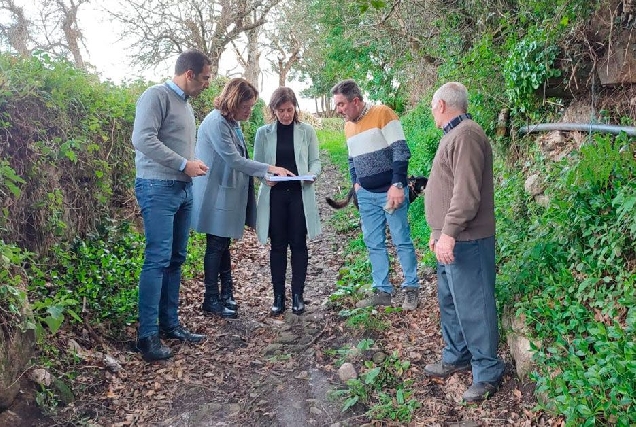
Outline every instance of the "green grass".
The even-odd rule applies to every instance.
[[[328,152],[331,162],[337,166],[346,177],[348,177],[348,165],[347,161],[348,155],[347,147],[343,130],[317,130],[317,134],[321,148]]]

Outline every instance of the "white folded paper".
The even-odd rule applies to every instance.
[[[315,175],[310,175],[288,176],[282,176],[270,175],[272,176],[268,176],[264,177],[268,180],[273,181],[314,181],[316,177]]]

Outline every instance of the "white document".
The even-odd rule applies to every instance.
[[[310,175],[288,176],[283,176],[269,175],[271,176],[266,176],[266,179],[277,182],[284,181],[314,181],[316,177],[315,175]]]

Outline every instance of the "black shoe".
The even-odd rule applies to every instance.
[[[427,364],[424,368],[424,373],[429,376],[439,378],[446,378],[457,372],[471,371],[472,367],[470,360],[469,361],[456,364],[448,364],[442,361],[435,363],[431,364]]]
[[[235,311],[237,311],[239,306],[238,305],[237,301],[235,300],[234,299],[232,294],[228,294],[230,295],[221,295],[221,300],[224,306],[229,309]]]
[[[469,403],[473,403],[480,402],[492,396],[499,388],[501,380],[493,382],[481,382],[473,383],[466,391],[463,395],[463,401]]]
[[[275,316],[282,314],[285,310],[285,295],[283,294],[275,294],[274,297],[274,302],[271,308],[270,315]]]
[[[205,300],[201,307],[205,315],[217,316],[223,318],[237,318],[238,316],[237,311],[227,308],[220,299],[218,297]]]
[[[136,349],[142,353],[142,357],[145,361],[149,362],[168,359],[168,358],[172,357],[172,352],[170,348],[162,344],[157,334],[149,337],[138,339],[136,343]]]
[[[302,314],[305,310],[305,305],[302,294],[293,294],[292,299],[292,311],[293,313],[298,315]]]
[[[200,334],[196,334],[189,331],[180,325],[170,330],[166,330],[161,332],[163,338],[170,339],[176,339],[185,342],[194,343],[198,343],[202,341],[206,338],[206,335]]]

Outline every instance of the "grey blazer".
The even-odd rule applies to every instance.
[[[321,171],[321,163],[319,157],[319,146],[315,130],[307,123],[296,123],[294,127],[293,136],[295,159],[299,175],[312,174],[318,176]],[[277,121],[271,124],[260,127],[256,133],[254,149],[254,159],[272,165],[276,165]],[[315,196],[315,183],[302,183],[302,195],[308,238],[312,239],[321,233],[321,224]],[[257,223],[256,228],[258,238],[261,243],[266,243],[269,233],[270,211],[270,187],[261,183],[258,195]]]
[[[237,123],[228,121],[216,109],[209,113],[199,127],[195,149],[195,157],[205,163],[210,169],[205,176],[193,178],[193,197],[192,228],[196,231],[223,237],[238,239],[242,237],[245,225],[254,228],[256,224],[256,207],[253,181],[252,176],[264,177],[270,165],[248,159],[247,148],[238,136],[235,127]]]

